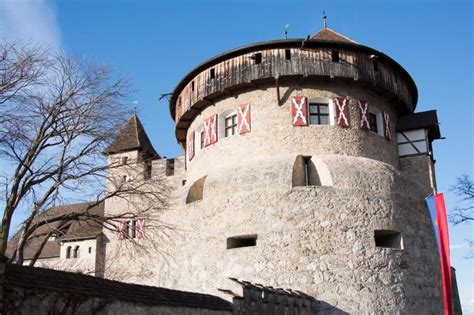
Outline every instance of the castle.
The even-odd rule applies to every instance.
[[[126,246],[127,240],[116,236],[124,231],[104,230],[100,238],[94,238],[94,267],[103,258],[101,270],[95,270],[96,274],[125,281],[220,295],[218,288],[229,288],[229,277],[245,279],[257,283],[300,290],[347,313],[439,313],[442,307],[438,256],[431,222],[423,199],[436,187],[431,141],[441,138],[435,111],[415,113],[418,95],[416,85],[404,68],[384,53],[362,45],[328,28],[324,28],[311,37],[262,42],[234,49],[204,62],[187,74],[175,88],[170,101],[171,116],[176,123],[176,137],[186,154],[173,159],[161,158],[150,142],[137,116],[133,116],[106,151],[110,164],[118,161],[132,168],[132,174],[118,168],[110,169],[120,177],[137,176],[161,177],[169,190],[168,208],[160,213],[160,222],[175,228],[168,240],[159,243],[161,255],[150,253],[137,255]],[[113,198],[105,202],[103,210],[106,215],[129,211],[127,200]],[[137,236],[147,232],[147,238],[138,241],[144,244],[162,238],[147,231],[147,220],[131,223]],[[61,249],[60,259],[67,254],[67,249]]]

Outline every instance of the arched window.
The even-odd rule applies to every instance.
[[[324,162],[320,159],[314,157],[308,156],[298,155],[295,160],[293,167],[292,174],[292,183],[293,187],[300,186],[333,186],[333,182],[332,177],[329,170]]]
[[[68,246],[66,250],[66,259],[72,258],[71,257],[71,250],[72,250],[71,246]]]
[[[79,258],[80,253],[80,249],[78,245],[74,248],[73,257],[75,258]]]

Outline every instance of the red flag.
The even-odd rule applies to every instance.
[[[450,250],[447,218],[443,192],[435,195],[435,201],[436,213],[437,225],[439,233],[440,243],[440,258],[441,262],[442,284],[444,304],[444,315],[452,315],[452,283],[450,263]]]

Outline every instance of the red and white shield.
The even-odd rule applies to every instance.
[[[214,116],[209,117],[209,130],[210,140],[210,144],[212,144],[216,143],[218,138],[217,119],[217,114],[213,115]]]
[[[383,111],[384,129],[384,135],[387,140],[391,140],[390,122],[390,118],[388,113],[384,112]]]
[[[238,107],[238,133],[240,134],[244,134],[250,132],[251,128],[251,127],[250,104],[248,102],[247,104],[243,104]]]
[[[349,103],[347,99],[343,97],[335,97],[334,99],[335,117],[335,121],[338,126],[346,128],[350,126],[350,114],[349,107],[348,103]]]
[[[370,130],[370,126],[368,117],[369,115],[368,103],[367,102],[362,100],[358,100],[358,109],[360,121],[359,120],[359,125],[360,129],[369,130]]]
[[[292,122],[294,126],[307,126],[308,124],[308,109],[307,98],[303,96],[295,96],[291,98],[291,101]]]

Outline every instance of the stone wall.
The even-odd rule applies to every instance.
[[[322,84],[318,86],[281,87],[282,106],[276,104],[276,89],[271,86],[257,90],[250,90],[230,96],[207,108],[191,125],[190,131],[197,131],[209,115],[225,113],[243,103],[251,103],[252,129],[248,134],[219,139],[217,143],[197,152],[193,160],[181,164],[174,175],[165,177],[170,190],[169,208],[161,210],[160,222],[171,229],[166,234],[157,230],[143,243],[150,248],[159,244],[159,248],[137,256],[131,244],[124,242],[118,245],[112,233],[108,233],[107,255],[113,263],[108,274],[127,269],[118,279],[125,281],[136,282],[221,295],[217,288],[227,287],[229,277],[243,278],[253,282],[300,290],[346,313],[438,313],[442,312],[438,256],[430,219],[424,202],[426,181],[416,181],[409,175],[410,169],[400,168],[396,140],[388,141],[380,135],[359,129],[355,100],[363,99],[392,117],[392,136],[397,115],[389,100],[366,89],[357,89],[342,83]],[[302,95],[310,98],[344,96],[350,99],[352,127],[346,129],[335,126],[293,127],[290,120],[289,98],[294,95]],[[297,156],[310,156],[320,177],[320,186],[293,186],[295,176],[301,176]],[[376,244],[375,231],[399,233],[399,248],[387,248]],[[255,246],[227,249],[227,238],[254,237]],[[201,200],[187,202],[188,193],[195,182],[205,176]],[[105,211],[122,211],[127,205],[111,202]]]

